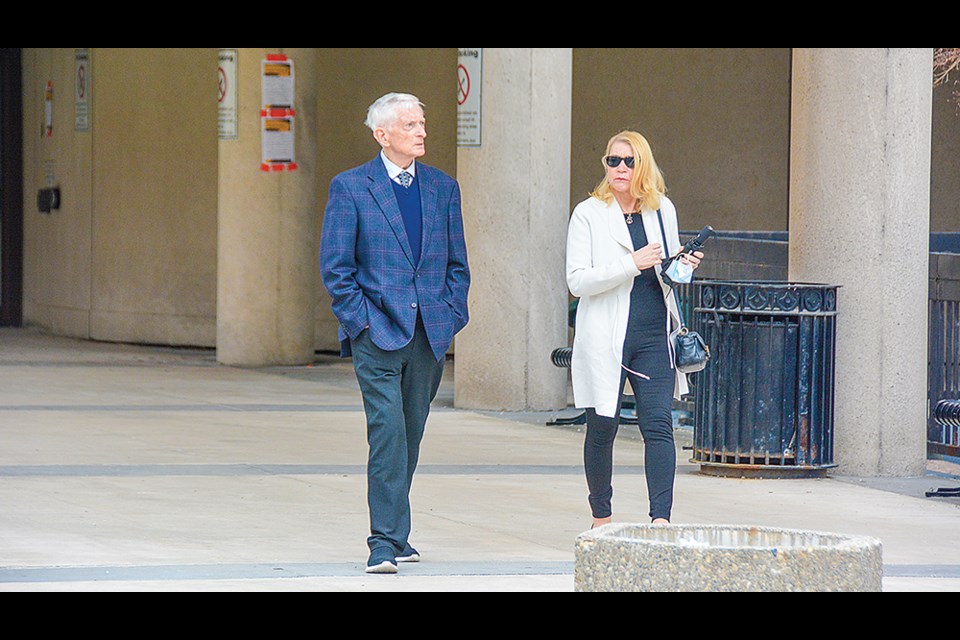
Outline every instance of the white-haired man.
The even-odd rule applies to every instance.
[[[372,161],[338,175],[332,180],[323,225],[320,253],[320,272],[340,325],[341,356],[351,355],[366,412],[368,445],[367,492],[370,522],[368,573],[396,573],[398,562],[419,561],[419,554],[409,543],[411,520],[409,495],[430,405],[440,384],[446,353],[456,333],[468,322],[467,297],[470,280],[463,231],[459,185],[456,180],[437,169],[416,161],[425,154],[426,131],[423,104],[411,94],[390,93],[373,102],[368,111],[366,123],[382,150]]]

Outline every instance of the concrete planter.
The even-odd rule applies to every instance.
[[[879,539],[820,532],[747,526],[610,524],[581,534],[576,541],[575,590],[583,592],[598,591],[880,591],[882,576],[882,547]]]

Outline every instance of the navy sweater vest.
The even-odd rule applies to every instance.
[[[410,246],[412,250],[414,262],[419,263],[421,248],[422,209],[421,205],[419,183],[418,177],[414,176],[413,181],[409,187],[405,188],[395,182],[391,181],[395,193]]]

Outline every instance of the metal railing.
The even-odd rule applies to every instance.
[[[955,456],[960,456],[960,426],[947,421],[937,421],[936,416],[937,404],[944,399],[960,399],[960,254],[932,253],[930,257],[930,272],[928,330],[928,454]]]
[[[937,404],[942,400],[960,400],[960,233],[932,233],[930,238],[928,338],[927,443],[928,456],[960,457],[960,426],[936,420]],[[720,232],[710,242],[710,257],[697,272],[697,278],[787,281],[788,245],[785,232]],[[693,317],[691,286],[678,288],[681,309],[689,325]],[[695,398],[698,378],[695,374],[691,379],[691,397]],[[683,239],[694,233],[682,233]],[[691,403],[680,403],[688,407]]]

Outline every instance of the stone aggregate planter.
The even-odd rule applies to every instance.
[[[813,531],[747,526],[701,525],[655,525],[613,523],[582,533],[575,542],[575,590],[579,592],[610,591],[880,591],[882,578],[882,544],[875,538]]]

